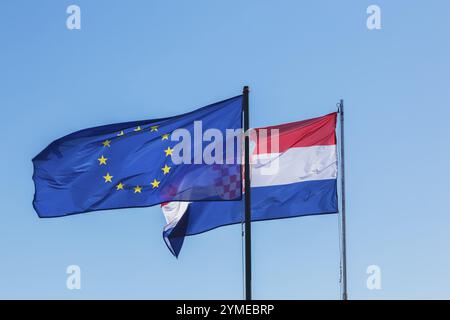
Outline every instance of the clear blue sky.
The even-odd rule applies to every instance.
[[[240,226],[230,226],[188,238],[178,261],[172,257],[161,237],[164,220],[159,207],[106,211],[57,219],[39,220],[31,205],[34,190],[31,159],[51,141],[73,131],[102,124],[175,115],[240,93],[244,84],[251,87],[251,126],[270,125],[317,116],[333,111],[338,100],[344,97],[346,104],[346,145],[348,220],[348,269],[350,297],[355,299],[428,298],[450,298],[450,214],[447,203],[450,193],[450,182],[448,138],[450,134],[450,3],[446,1],[263,1],[259,0],[195,1],[13,1],[0,2],[0,101],[2,138],[0,142],[0,298],[148,298],[153,299],[242,298],[242,271]],[[253,224],[254,297],[260,299],[339,299],[339,255],[337,214],[257,223]],[[382,30],[370,31],[366,28],[366,7],[374,2],[382,9]],[[373,264],[380,265],[382,273],[382,290],[372,292],[366,288],[366,267]],[[82,290],[66,289],[66,266],[78,264],[82,271]],[[82,12],[81,30],[66,29],[66,7],[71,4],[80,5]]]

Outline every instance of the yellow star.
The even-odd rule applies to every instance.
[[[169,147],[165,150],[164,151],[166,155],[167,156],[172,155],[173,151],[173,149],[172,149]]]
[[[163,171],[164,175],[168,174],[171,168],[172,167],[167,166],[167,164],[162,168],[160,169]]]
[[[124,190],[124,184],[120,182],[116,187],[116,190]]]
[[[139,126],[135,128],[134,131],[141,131],[141,127]]]
[[[150,130],[151,128],[151,132],[158,131],[158,127],[160,126],[155,125],[157,126],[151,126]]]
[[[169,134],[163,134],[162,136],[162,140],[168,140],[169,138]]]
[[[105,158],[102,154],[101,158],[98,158],[99,164],[100,165],[104,165],[108,164],[105,162],[109,159],[107,158]]]
[[[134,193],[141,193],[142,189],[142,186],[141,188],[138,184],[138,186],[134,187]]]
[[[153,190],[154,188],[158,188],[160,183],[160,181],[159,181],[155,179],[151,183]]]
[[[123,131],[119,131],[121,132],[116,135],[118,136],[123,136],[124,135],[124,131],[122,130]]]
[[[112,180],[113,176],[111,176],[108,172],[107,175],[102,177],[105,179],[105,183],[108,182],[112,182]]]
[[[102,143],[104,147],[110,147],[111,140],[110,142],[110,140],[106,140]]]

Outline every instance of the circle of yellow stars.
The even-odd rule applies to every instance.
[[[102,154],[98,160],[98,166],[107,166],[109,159]],[[130,186],[134,194],[141,194],[144,187],[145,186],[138,185],[134,186]],[[114,183],[113,180],[114,176],[107,172],[103,177],[105,183]],[[150,183],[151,189],[158,189],[160,185],[161,181],[154,178]],[[168,175],[173,168],[166,164],[161,169],[164,176]],[[111,148],[112,140],[107,139],[102,142],[103,149]],[[166,158],[172,155],[174,150],[169,145],[164,151]],[[125,190],[126,185],[120,181],[115,186],[116,191]],[[161,141],[169,140],[170,134],[166,133],[161,135]],[[159,126],[155,125],[149,128],[151,132],[158,132]],[[140,126],[138,126],[133,129],[134,132],[139,132],[145,130]],[[117,133],[117,137],[121,137],[125,135],[124,129]]]

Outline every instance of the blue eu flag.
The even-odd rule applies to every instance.
[[[33,159],[35,191],[33,206],[40,217],[56,217],[99,210],[150,206],[170,201],[198,201],[241,200],[241,152],[239,132],[242,126],[242,95],[198,109],[189,113],[169,118],[113,124],[82,130],[68,135],[53,142]],[[231,191],[229,180],[231,175],[235,180]]]

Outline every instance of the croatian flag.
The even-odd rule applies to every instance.
[[[332,113],[325,116],[312,119],[256,129],[252,131],[250,144],[251,160],[251,213],[252,221],[258,221],[312,215],[338,213],[337,190],[337,159],[336,136],[335,132],[337,113]],[[199,234],[221,226],[240,223],[244,222],[244,200],[239,201],[181,202],[171,202],[161,205],[167,223],[163,232],[163,237],[170,251],[177,257],[181,249],[185,236]],[[222,174],[222,178],[217,187],[225,194],[239,190],[235,183],[238,173],[234,172],[227,174]]]

